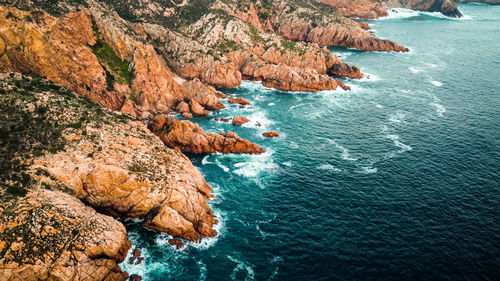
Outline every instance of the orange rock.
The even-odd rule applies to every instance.
[[[234,104],[249,105],[250,103],[249,101],[242,97],[238,97],[236,98],[229,98],[228,101],[229,103]]]
[[[266,132],[262,134],[264,136],[270,138],[278,137],[279,135],[279,133],[275,131],[269,131],[271,132]]]
[[[364,29],[365,30],[370,30],[371,28],[367,22],[361,22],[360,25],[360,27]]]
[[[380,17],[387,16],[387,7],[385,3],[377,1],[369,0],[346,1],[342,0],[318,0],[326,4],[336,7],[339,14],[347,17],[351,17],[367,19],[376,19]]]
[[[182,117],[188,119],[189,119],[193,118],[193,114],[188,112],[184,113],[182,113]]]
[[[213,153],[217,152],[226,153],[243,153],[260,154],[265,152],[265,149],[247,140],[240,137],[236,134],[230,131],[226,133],[206,133],[197,125],[185,120],[178,120],[166,115],[160,115],[150,121],[148,126],[152,132],[158,136],[168,147],[180,149],[196,153]]]
[[[169,239],[168,242],[171,246],[172,245],[176,246],[177,249],[180,249],[184,247],[186,245],[183,242],[177,239]]]
[[[232,123],[234,125],[241,125],[246,123],[250,121],[250,120],[245,117],[239,116],[234,116]]]
[[[189,113],[190,111],[189,105],[188,104],[184,102],[180,102],[176,107],[176,111],[182,114],[183,113]]]
[[[199,115],[204,116],[209,114],[209,112],[202,107],[199,103],[192,99],[191,99],[189,103],[190,109],[191,109],[191,113],[195,115]]]
[[[356,23],[351,24],[359,27],[357,28],[349,28],[340,24],[332,25],[334,26],[322,27],[322,26],[311,29],[307,35],[307,41],[316,43],[322,46],[330,46],[328,45],[347,47],[369,51],[386,51],[407,52],[409,49],[389,40],[384,39],[380,39],[363,29]]]

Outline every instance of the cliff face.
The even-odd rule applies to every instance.
[[[470,3],[481,3],[493,5],[500,5],[500,1],[498,0],[458,0],[455,2]]]
[[[366,19],[375,19],[387,15],[387,8],[404,8],[421,11],[436,12],[440,12],[447,16],[455,18],[456,17],[461,17],[462,15],[458,9],[454,0],[384,0],[380,1],[370,0],[318,0],[331,6],[336,7],[339,13],[344,16]]]
[[[458,9],[455,0],[433,0],[429,1],[425,0],[389,0],[385,2],[389,8],[406,8],[421,11],[436,12],[440,12],[449,17],[458,18],[462,16],[462,15]]]
[[[49,277],[61,280],[78,280],[89,274],[92,280],[119,280],[125,278],[116,264],[123,260],[130,245],[123,225],[104,213],[114,217],[144,219],[144,226],[167,232],[171,235],[193,241],[217,235],[212,226],[216,221],[205,200],[210,197],[211,188],[187,158],[177,150],[168,148],[141,123],[125,115],[116,114],[43,79],[23,77],[19,74],[0,74],[0,112],[2,120],[0,127],[1,156],[0,191],[0,276],[2,280],[15,276],[35,277],[42,279]]]
[[[343,85],[327,74],[359,79],[362,75],[357,67],[348,65],[320,46],[335,45],[376,51],[403,51],[408,50],[388,40],[381,40],[366,31],[357,23],[344,17],[333,8],[324,10],[330,6],[313,1],[274,1],[270,2],[234,1],[185,1],[181,4],[153,0],[143,1],[88,0],[80,1],[68,0],[55,2],[22,0],[18,1],[9,0],[0,10],[1,42],[0,70],[42,75],[114,110],[120,110],[138,118],[146,118],[151,114],[172,112],[181,101],[189,103],[192,98],[206,109],[215,110],[222,108],[218,94],[212,86],[229,87],[239,86],[242,79],[261,80],[268,86],[282,90],[301,91],[331,90]]]
[[[62,17],[56,17],[44,11],[25,11],[12,7],[0,6],[0,26],[5,27],[0,32],[0,45],[2,53],[0,64],[0,71],[17,71],[28,74],[32,73],[46,77],[50,80],[67,87],[113,110],[121,110],[135,117],[154,112],[168,112],[179,102],[193,98],[203,105],[213,109],[219,109],[223,107],[215,93],[215,89],[208,86],[199,86],[196,93],[192,91],[193,82],[187,83],[187,88],[182,85],[184,81],[179,79],[168,67],[164,59],[156,53],[152,45],[142,43],[124,21],[116,15],[108,12],[97,2],[87,1],[88,8],[73,8]]]

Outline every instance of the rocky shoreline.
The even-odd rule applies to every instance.
[[[182,151],[197,153],[266,153],[264,148],[229,131],[225,133],[204,132],[198,124],[170,116],[179,113],[185,120],[225,108],[222,100],[228,98],[216,87],[237,87],[245,80],[261,81],[264,86],[284,91],[318,92],[323,90],[350,89],[340,79],[358,79],[364,76],[358,67],[344,63],[327,46],[347,47],[368,51],[408,52],[408,48],[370,33],[368,24],[351,18],[372,19],[387,15],[387,8],[401,7],[440,12],[453,17],[461,15],[452,0],[420,1],[323,0],[231,1],[184,1],[180,4],[154,0],[126,1],[105,0],[21,1],[9,0],[0,5],[0,98],[2,120],[9,120],[0,126],[2,160],[0,218],[0,279],[57,280],[124,280],[129,277],[116,265],[123,261],[131,245],[124,226],[116,219],[139,218],[145,227],[168,233],[175,238],[168,242],[174,247],[182,247],[182,240],[195,242],[218,235],[213,226],[218,222],[207,204],[211,188]],[[233,116],[232,123],[236,126],[252,121],[243,116]],[[244,98],[227,100],[242,107],[251,106]],[[277,131],[262,134],[271,138],[280,136]]]

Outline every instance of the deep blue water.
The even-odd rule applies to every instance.
[[[209,131],[232,130],[266,148],[270,152],[259,156],[219,155],[190,157],[213,187],[216,198],[209,202],[221,220],[219,237],[205,241],[202,245],[190,244],[182,251],[175,250],[167,244],[168,235],[144,229],[132,221],[127,224],[134,247],[141,248],[147,261],[139,266],[123,265],[130,273],[139,273],[148,280],[486,280],[500,280],[500,6],[459,5],[466,19],[452,20],[433,14],[400,12],[389,18],[370,22],[378,36],[391,39],[411,49],[411,53],[373,53],[342,49],[332,49],[346,61],[360,67],[370,78],[359,81],[345,80],[354,90],[313,93],[287,93],[263,88],[259,83],[246,82],[239,88],[224,90],[229,96],[242,96],[251,101],[255,109],[241,109],[232,105],[206,118],[194,119]],[[242,127],[213,121],[215,117],[228,117],[246,115],[252,122]],[[276,139],[264,139],[260,133],[274,129],[282,135]]]

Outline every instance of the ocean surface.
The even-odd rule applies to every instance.
[[[219,236],[199,244],[190,243],[181,251],[167,244],[168,235],[145,229],[133,220],[125,221],[134,248],[139,248],[147,259],[140,265],[121,264],[124,270],[142,275],[145,280],[500,280],[500,6],[463,4],[458,7],[466,17],[459,20],[449,19],[435,13],[420,13],[401,9],[385,18],[369,22],[378,36],[393,40],[411,49],[409,53],[375,53],[344,49],[331,49],[349,63],[357,65],[368,76],[360,80],[343,80],[353,89],[312,93],[287,93],[266,88],[257,82],[244,82],[241,87],[222,90],[230,96],[241,96],[251,101],[253,108],[241,109],[235,104],[204,118],[194,118],[205,130],[217,132],[230,130],[263,146],[268,152],[260,156],[237,155],[189,155],[214,189],[215,198],[208,201],[219,218]],[[231,117],[235,115],[247,116],[252,122],[240,127],[212,120],[218,117]],[[269,130],[279,131],[280,138],[266,139],[260,135]]]

